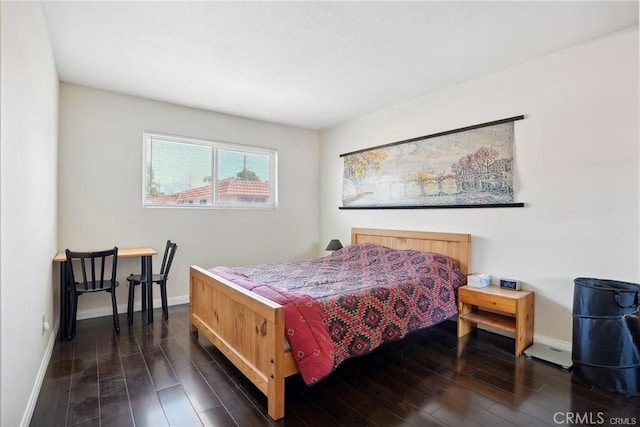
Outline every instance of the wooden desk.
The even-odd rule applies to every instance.
[[[69,313],[70,305],[67,282],[68,280],[67,274],[66,255],[65,250],[57,253],[53,259],[53,263],[60,263],[60,340],[71,340],[71,323],[72,313]],[[141,258],[141,274],[145,275],[145,272],[152,272],[152,256],[157,255],[157,251],[150,247],[137,247],[133,248],[118,248],[118,258]],[[152,323],[153,319],[152,274],[147,274],[146,292],[142,295],[146,293],[147,303],[147,323]]]

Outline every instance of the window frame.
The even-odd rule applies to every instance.
[[[150,131],[143,131],[142,138],[142,160],[141,199],[143,208],[214,209],[268,210],[278,210],[278,150],[274,148],[192,137],[179,136]],[[199,145],[211,148],[211,179],[210,183],[211,189],[210,204],[202,203],[204,199],[191,201],[187,203],[148,203],[147,198],[147,191],[149,184],[147,149],[148,145],[153,139],[164,140],[171,143]],[[229,151],[268,156],[269,162],[269,197],[267,202],[254,204],[249,203],[243,204],[234,204],[230,202],[221,203],[218,194],[218,182],[218,150]]]

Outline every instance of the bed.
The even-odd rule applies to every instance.
[[[291,348],[286,341],[285,334],[291,330],[285,329],[285,306],[242,285],[232,282],[224,272],[217,273],[198,266],[190,266],[190,327],[192,332],[202,334],[233,363],[267,398],[267,409],[270,417],[277,420],[284,416],[285,378],[301,371]],[[351,245],[362,245],[371,244],[399,250],[410,250],[440,254],[450,258],[457,267],[463,281],[468,273],[470,262],[471,236],[467,234],[354,228],[351,234]]]

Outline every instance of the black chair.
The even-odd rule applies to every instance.
[[[77,307],[78,297],[85,293],[92,293],[104,291],[110,293],[112,302],[114,332],[119,333],[120,331],[116,299],[116,287],[120,284],[116,281],[118,250],[115,246],[113,249],[89,252],[77,252],[66,249],[66,263],[69,279],[67,286],[70,303],[71,327],[68,338],[71,339],[75,333],[77,314]],[[82,273],[77,275],[74,270],[77,270]],[[76,266],[74,269],[74,262]]]
[[[168,311],[166,286],[170,270],[177,248],[177,244],[167,240],[161,267],[159,274],[152,274],[152,283],[160,285],[163,316],[165,320],[168,320]],[[142,284],[146,284],[147,280],[145,272],[137,275],[131,274],[127,279],[129,285],[128,308],[127,312],[129,325],[133,324],[133,307],[135,295],[135,286]],[[142,311],[144,312],[147,308],[146,288],[142,285]],[[151,311],[154,307],[148,307]]]

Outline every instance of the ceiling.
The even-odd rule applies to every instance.
[[[638,24],[638,2],[476,1],[359,2],[345,1],[301,2],[217,2],[94,2],[45,2],[41,3],[49,30],[60,80],[161,101],[310,129],[320,130],[437,90],[501,70]]]

